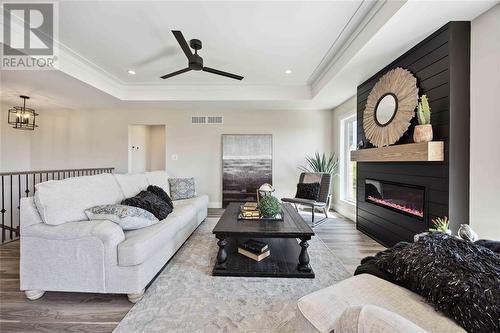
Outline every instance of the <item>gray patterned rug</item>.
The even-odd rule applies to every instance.
[[[135,305],[115,329],[116,333],[159,332],[303,332],[314,331],[313,327],[301,315],[296,304],[299,298],[314,291],[329,286],[350,276],[338,259],[316,235],[309,243],[310,263],[316,274],[316,279],[270,278],[214,277],[211,273],[217,251],[216,239],[211,232],[218,219],[208,217],[191,236],[168,264],[164,270],[147,290],[143,299]]]

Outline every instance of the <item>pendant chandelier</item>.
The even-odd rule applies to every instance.
[[[14,129],[29,130],[33,130],[39,125],[36,125],[36,116],[38,116],[34,109],[28,108],[26,106],[26,100],[30,98],[27,96],[21,95],[20,98],[23,99],[23,106],[15,106],[9,110],[8,115],[8,123],[12,125]]]

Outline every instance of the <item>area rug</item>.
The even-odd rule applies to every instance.
[[[297,307],[297,300],[303,296],[317,290],[334,284],[350,276],[340,261],[316,235],[309,243],[310,263],[316,275],[315,279],[273,278],[216,277],[211,274],[218,248],[212,230],[218,220],[217,218],[208,218],[203,222],[171,260],[163,271],[146,291],[144,298],[133,307],[115,329],[116,333],[159,332],[298,332],[314,331],[313,327],[303,318]]]

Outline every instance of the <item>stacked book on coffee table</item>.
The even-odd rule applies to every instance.
[[[258,209],[258,204],[255,202],[245,202],[241,207],[241,216],[245,219],[259,219],[260,217],[260,212]]]
[[[268,244],[260,241],[250,239],[242,243],[238,248],[238,253],[256,261],[260,261],[269,256],[270,254],[270,250]]]

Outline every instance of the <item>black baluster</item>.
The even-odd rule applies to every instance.
[[[18,203],[17,210],[18,208],[19,223],[20,221],[20,208],[21,192],[21,176],[19,173],[18,178]]]
[[[10,233],[10,237],[12,240],[13,236],[13,188],[13,177],[14,176],[10,175],[10,224],[11,228]]]
[[[35,188],[36,178],[36,174],[34,173],[32,174],[33,178],[33,194],[34,194],[36,190]]]
[[[26,174],[26,191],[25,189],[26,197],[30,196],[29,195],[29,181],[28,174]]]

